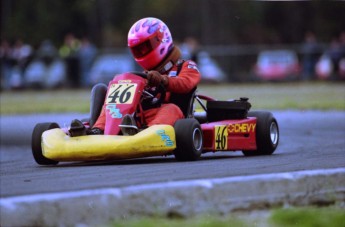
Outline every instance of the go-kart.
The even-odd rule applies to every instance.
[[[121,124],[125,115],[135,115],[146,100],[157,106],[164,102],[166,93],[163,84],[150,91],[145,89],[147,82],[147,75],[140,72],[130,72],[115,76],[108,86],[104,84],[98,84],[93,87],[91,93],[90,118],[82,120],[84,128],[92,128],[98,117],[104,103],[106,111],[106,123],[103,135],[88,135],[72,136],[70,128],[60,128],[56,122],[40,123],[35,126],[32,136],[32,151],[35,161],[41,165],[55,165],[60,162],[75,161],[88,161],[128,159],[158,156],[174,155],[178,161],[190,161],[197,160],[203,153],[221,151],[241,151],[245,156],[270,155],[276,150],[279,140],[279,130],[277,121],[270,112],[262,111],[249,111],[251,105],[246,97],[237,100],[219,101],[208,96],[197,94],[196,89],[187,94],[171,94],[170,101],[180,107],[185,117],[177,121],[174,126],[166,125],[157,125],[139,129],[139,133],[132,135],[123,134],[122,127],[132,127]]]

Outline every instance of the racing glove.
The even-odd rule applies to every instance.
[[[148,84],[149,86],[154,87],[155,87],[161,84],[161,83],[166,87],[168,86],[169,82],[169,77],[167,75],[163,75],[161,74],[157,71],[149,71],[147,74]]]
[[[86,134],[89,135],[100,135],[104,133],[103,130],[100,129],[95,127],[96,128],[88,129],[87,128]]]

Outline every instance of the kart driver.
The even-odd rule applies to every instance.
[[[128,45],[135,60],[147,73],[148,87],[156,87],[162,83],[165,87],[167,92],[165,101],[162,105],[158,106],[146,104],[142,104],[143,108],[142,117],[144,122],[136,121],[132,116],[126,115],[123,120],[123,124],[140,124],[141,127],[146,126],[150,126],[160,124],[174,125],[178,119],[184,118],[182,111],[177,105],[169,102],[170,93],[186,94],[195,89],[200,80],[200,74],[198,69],[196,63],[190,60],[184,60],[180,59],[181,54],[179,48],[174,45],[170,31],[164,22],[156,18],[148,17],[137,21],[130,29],[128,35]],[[105,126],[105,106],[103,106],[101,113],[92,129],[87,134],[99,134],[103,133]]]

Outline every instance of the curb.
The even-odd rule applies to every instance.
[[[107,224],[113,220],[126,218],[134,216],[176,216],[187,217],[202,214],[228,214],[235,211],[247,211],[265,209],[273,207],[291,206],[320,205],[334,204],[345,201],[345,167],[335,169],[303,171],[286,173],[255,175],[251,176],[171,182],[143,185],[120,188],[110,188],[61,193],[55,193],[2,198],[0,204],[1,226],[72,226],[80,224],[93,225]]]

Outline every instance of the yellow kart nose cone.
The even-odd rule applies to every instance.
[[[155,125],[144,130],[132,136],[93,135],[75,137],[71,137],[65,134],[64,131],[58,128],[45,131],[42,135],[42,152],[45,157],[57,161],[81,161],[123,159],[135,158],[153,156],[159,156],[168,154],[175,150],[176,146],[175,132],[173,127],[168,125]]]

